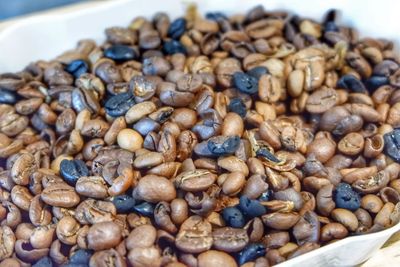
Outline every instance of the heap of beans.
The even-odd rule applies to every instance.
[[[51,61],[36,61],[20,72],[0,74],[0,254],[1,266],[70,266],[197,267],[272,266],[348,236],[376,232],[396,224],[400,218],[400,78],[399,57],[394,53],[392,42],[382,39],[358,38],[356,30],[335,24],[335,11],[329,11],[322,23],[281,12],[269,12],[258,6],[246,14],[228,17],[218,12],[200,16],[194,7],[190,7],[185,17],[170,19],[165,13],[158,13],[151,19],[136,17],[127,28],[112,27],[105,30],[106,40],[101,46],[90,40],[81,40],[76,48]]]

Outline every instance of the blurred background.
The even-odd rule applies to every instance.
[[[0,0],[0,20],[3,20],[15,17],[49,9],[53,8],[81,2],[94,1],[92,0]]]

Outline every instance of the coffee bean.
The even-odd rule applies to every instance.
[[[148,202],[143,202],[139,204],[134,206],[133,209],[139,213],[145,216],[153,216],[154,212],[154,205]]]
[[[273,192],[271,189],[268,189],[268,190],[261,194],[261,196],[257,199],[260,201],[267,201],[271,200],[274,193]]]
[[[133,129],[139,133],[143,136],[146,136],[148,133],[153,132],[158,132],[160,129],[160,124],[159,124],[155,121],[149,118],[146,117],[141,119],[133,125]]]
[[[175,240],[175,244],[177,248],[187,253],[200,253],[207,250],[211,248],[213,242],[212,233],[212,227],[210,223],[199,216],[195,215],[190,217],[182,224],[178,233]]]
[[[4,260],[12,255],[14,251],[14,247],[16,240],[14,233],[10,227],[6,225],[4,225],[0,227],[0,236],[2,241],[0,244],[0,249],[1,247],[0,254],[0,260]]]
[[[254,94],[258,92],[258,79],[242,72],[235,72],[232,77],[234,85],[240,92],[248,94]]]
[[[229,104],[228,106],[228,110],[237,114],[243,118],[245,117],[247,112],[246,107],[242,99],[240,98],[235,98],[231,99]]]
[[[242,196],[240,197],[239,208],[247,218],[251,219],[255,217],[258,217],[266,213],[266,209],[263,205],[262,206],[258,200],[252,200],[245,196]]]
[[[210,250],[200,254],[198,257],[198,267],[216,267],[220,266],[233,267],[237,267],[237,265],[234,258],[228,254],[220,251],[214,250]]]
[[[136,57],[136,53],[131,47],[123,45],[114,45],[104,50],[104,56],[118,62],[122,62],[135,59]]]
[[[190,192],[194,192],[206,190],[208,188],[216,181],[217,176],[209,171],[207,170],[198,169],[196,170],[190,171],[186,171],[179,174],[175,179],[175,183],[177,187],[186,191]]]
[[[0,89],[0,104],[15,104],[17,102],[18,98],[17,96],[14,92],[2,89]]]
[[[68,160],[66,159],[61,161],[60,166],[60,174],[69,185],[74,186],[80,177],[89,175],[89,171],[85,163],[81,160]]]
[[[324,87],[324,88],[314,91],[314,93],[309,96],[307,100],[306,106],[306,110],[311,113],[323,113],[333,107],[337,103],[338,99],[338,96],[337,91],[331,88]]]
[[[186,54],[186,49],[182,44],[182,43],[176,40],[170,40],[172,41],[168,41],[164,42],[163,46],[163,50],[166,55],[172,55],[178,53]]]
[[[218,21],[222,19],[225,20],[223,19],[228,19],[226,15],[221,12],[207,12],[205,16],[206,19],[211,20]]]
[[[208,140],[207,145],[208,148],[211,153],[217,156],[220,156],[232,154],[238,149],[240,143],[240,139],[239,136],[233,136],[229,137],[223,136],[215,136],[217,137],[213,137]]]
[[[79,203],[80,199],[78,195],[75,191],[74,188],[66,184],[62,183],[56,183],[47,187],[42,191],[41,196],[42,200],[47,204],[59,207],[63,207],[67,208],[76,206]]]
[[[101,222],[95,224],[91,226],[87,235],[88,244],[88,248],[96,251],[111,248],[115,246],[120,242],[121,238],[121,230],[119,226],[114,222]]]
[[[269,74],[269,72],[267,68],[263,66],[257,66],[259,67],[255,67],[251,69],[247,72],[247,74],[258,79],[260,79],[262,75],[267,74]]]
[[[239,265],[241,265],[247,262],[252,261],[260,257],[263,257],[266,253],[266,249],[264,245],[260,243],[254,243],[247,245],[238,255],[238,259]]]
[[[90,258],[93,254],[94,253],[90,250],[86,249],[80,249],[76,251],[70,256],[70,263],[77,264],[88,265],[89,263]]]
[[[237,252],[242,250],[249,242],[249,238],[245,229],[241,229],[229,227],[223,227],[214,230],[212,234],[213,236],[213,245],[216,249],[228,252]]]
[[[178,39],[182,36],[186,29],[186,20],[183,18],[178,18],[171,23],[169,28],[168,31],[168,36],[169,36],[174,39]]]
[[[356,93],[366,93],[367,91],[363,83],[353,75],[349,74],[343,76],[338,80],[337,85],[338,88],[348,89],[349,90]]]
[[[128,93],[122,93],[111,97],[105,102],[104,106],[107,113],[109,115],[113,117],[123,116],[135,103],[134,97],[131,93],[127,92]]]
[[[334,200],[336,204],[336,208],[342,208],[347,209],[353,211],[357,210],[360,206],[360,197],[358,193],[354,191],[350,185],[346,183],[342,183],[338,184],[334,192]]]
[[[245,224],[245,219],[242,213],[238,208],[232,207],[227,207],[229,208],[225,208],[222,212],[222,216],[227,225],[236,228],[242,228]]]
[[[112,198],[112,201],[116,208],[118,213],[125,213],[123,214],[129,213],[133,210],[136,202],[131,196],[127,195],[120,195]]]
[[[389,80],[387,77],[383,76],[370,76],[365,82],[365,84],[367,88],[370,92],[373,92],[380,87],[385,85],[389,84]]]
[[[82,74],[87,73],[88,73],[89,67],[85,60],[72,60],[65,68],[65,69],[68,73],[72,74],[75,78],[79,78]]]
[[[34,264],[33,263],[32,267],[52,267],[54,266],[52,261],[50,257],[44,256],[46,257],[44,257],[40,259]]]
[[[134,198],[141,199],[152,203],[156,203],[162,201],[166,201],[168,202],[173,200],[176,196],[176,191],[171,181],[163,177],[149,174],[141,178],[138,183],[133,192]]]
[[[384,142],[385,144],[384,149],[385,153],[397,162],[400,162],[400,129],[394,129],[394,130],[388,133],[384,134]]]

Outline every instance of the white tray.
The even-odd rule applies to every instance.
[[[126,25],[136,16],[151,16],[157,11],[163,11],[168,13],[173,17],[182,15],[189,1],[175,0],[115,0],[97,4],[82,9],[70,11],[59,11],[44,15],[31,17],[11,24],[7,28],[0,32],[0,73],[8,71],[17,71],[23,69],[29,62],[40,59],[51,59],[63,52],[74,47],[79,39],[92,38],[101,42],[104,38],[104,29],[109,26],[120,25]],[[263,4],[268,10],[287,10],[316,19],[321,19],[326,10],[330,8],[336,8],[342,11],[344,24],[351,25],[359,29],[363,36],[384,37],[400,43],[400,18],[397,0],[362,1],[355,0],[351,1],[339,0],[310,1],[290,0],[281,1],[275,0],[193,0],[198,3],[200,11],[222,11],[228,14],[241,13],[258,4]],[[349,237],[345,239],[280,264],[279,267],[300,266],[334,266],[341,267],[357,265],[365,261],[387,241],[392,234],[400,230],[400,224],[389,229],[369,235]]]

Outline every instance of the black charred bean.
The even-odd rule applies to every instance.
[[[118,62],[122,62],[135,59],[136,57],[136,53],[133,48],[123,45],[113,45],[105,50],[104,52],[104,56]]]
[[[264,245],[260,243],[251,243],[253,244],[248,244],[242,251],[238,253],[238,259],[239,265],[241,265],[247,262],[252,261],[260,257],[263,257],[266,253],[266,249]]]
[[[128,93],[123,93],[110,97],[105,103],[105,109],[107,114],[113,117],[123,116],[130,108],[131,107],[135,104],[134,97],[131,93],[127,92]]]
[[[240,98],[235,98],[231,99],[229,104],[228,106],[228,110],[231,112],[237,113],[239,115],[243,118],[245,117],[247,112],[246,107],[242,99]]]
[[[150,203],[146,202],[143,202],[139,204],[134,206],[133,208],[134,210],[142,215],[150,217],[153,216],[154,210],[154,205]]]
[[[60,174],[69,185],[75,185],[77,180],[81,177],[83,176],[87,176],[89,175],[89,171],[87,167],[83,161],[78,159],[79,160],[70,160],[64,159],[60,164]]]
[[[352,189],[351,185],[350,185],[346,183],[339,183],[336,188],[334,192],[334,200],[336,204],[336,208],[340,208],[347,209],[353,211],[357,210],[360,206],[360,198],[359,194]]]
[[[250,199],[246,196],[241,196],[240,199],[239,204],[239,208],[247,218],[252,219],[252,218],[260,216],[266,213],[266,209],[258,200],[254,200]]]
[[[258,79],[245,73],[241,72],[237,72],[233,74],[233,82],[235,86],[240,92],[248,94],[254,94],[258,92]]]
[[[400,129],[396,129],[391,132],[385,134],[384,137],[384,150],[386,154],[387,155],[397,162],[400,163]]]
[[[227,225],[234,228],[240,228],[244,227],[245,223],[245,221],[244,217],[242,213],[238,208],[234,207],[226,207],[222,212],[222,216]]]
[[[87,73],[89,69],[89,65],[83,60],[75,60],[71,62],[65,67],[65,69],[66,71],[71,74],[76,78],[79,78],[82,74]]]
[[[163,50],[166,55],[170,55],[178,53],[186,54],[186,49],[182,44],[182,43],[176,40],[173,40],[165,42],[164,41]]]
[[[172,22],[168,30],[168,34],[171,38],[176,39],[178,39],[182,36],[186,29],[186,20],[183,18],[178,18]]]
[[[239,136],[230,136],[232,137],[224,136],[215,136],[217,137],[213,137],[208,140],[207,145],[208,148],[211,153],[217,156],[220,156],[232,154],[237,150],[240,144],[240,140]]]
[[[353,75],[349,74],[342,76],[338,81],[337,83],[337,87],[340,88],[347,89],[353,92],[360,93],[366,93],[367,91],[363,83]]]
[[[2,89],[0,89],[0,104],[15,104],[17,102],[18,98],[15,92],[10,91]]]
[[[127,195],[121,195],[113,197],[112,201],[117,210],[118,213],[122,213],[124,214],[132,212],[136,203],[135,199],[131,196]]]

